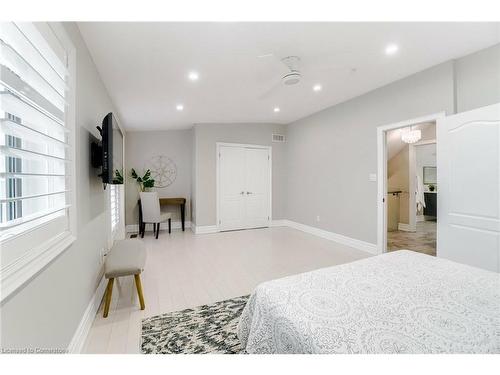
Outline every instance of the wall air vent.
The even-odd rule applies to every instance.
[[[278,142],[282,143],[285,142],[285,136],[280,134],[273,134],[272,137],[272,142]]]

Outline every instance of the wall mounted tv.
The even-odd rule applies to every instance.
[[[113,114],[110,112],[103,119],[101,127],[97,126],[101,136],[101,141],[95,141],[91,143],[91,163],[94,168],[101,168],[100,176],[104,184],[123,184],[123,135]]]

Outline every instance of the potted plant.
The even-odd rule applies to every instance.
[[[131,172],[131,177],[136,180],[139,184],[141,193],[147,190],[145,189],[149,189],[154,187],[155,180],[151,177],[151,171],[148,169],[144,174],[142,177],[137,174],[135,170],[132,167]]]
[[[113,184],[123,184],[124,181],[122,171],[117,169],[115,171],[115,175],[113,179]]]

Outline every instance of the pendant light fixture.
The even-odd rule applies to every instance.
[[[401,136],[401,140],[406,143],[411,144],[418,142],[421,138],[421,130],[415,129],[417,130],[412,130],[412,126],[408,127],[410,128],[406,128],[402,129]]]

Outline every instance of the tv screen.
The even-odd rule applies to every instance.
[[[102,122],[102,176],[103,183],[110,184],[123,184],[123,136],[121,131],[113,114],[110,111],[104,118]]]

